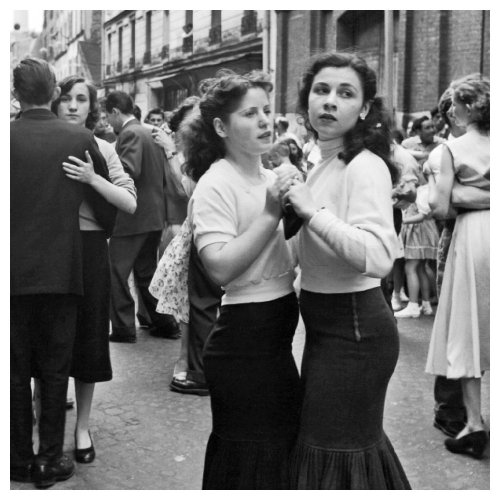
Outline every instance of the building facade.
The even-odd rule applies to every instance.
[[[102,83],[106,94],[110,90],[122,90],[130,94],[143,112],[158,106],[166,110],[174,109],[185,97],[198,93],[198,85],[203,79],[215,76],[217,71],[224,68],[243,73],[263,67],[263,50],[265,27],[265,11],[223,10],[184,11],[180,10],[140,10],[134,11],[104,11],[102,55],[104,71]]]
[[[490,11],[470,10],[437,10],[395,11],[393,15],[394,48],[392,53],[394,70],[392,75],[394,111],[397,125],[405,127],[408,121],[436,106],[439,97],[453,79],[475,72],[490,75]],[[277,11],[277,44],[279,51],[276,67],[276,111],[288,115],[296,112],[297,87],[301,74],[312,55],[327,50],[355,52],[362,56],[377,73],[379,81],[378,86],[382,95],[386,92],[384,69],[384,11],[341,10],[337,11]]]
[[[98,10],[45,10],[43,29],[39,37],[38,50],[37,56],[45,59],[53,65],[58,80],[70,75],[79,75],[93,82],[100,88],[102,74],[101,53],[102,11]]]
[[[10,32],[10,90],[13,86],[12,83],[13,71],[14,67],[24,58],[33,55],[36,46],[37,38],[37,34],[28,29],[28,11],[14,11],[14,22]],[[13,117],[19,112],[20,108],[19,104],[12,94],[10,96],[10,116]]]

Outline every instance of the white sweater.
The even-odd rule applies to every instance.
[[[199,181],[192,196],[192,214],[194,241],[199,252],[209,244],[227,242],[245,232],[253,221],[263,212],[265,204],[267,185],[274,182],[276,174],[261,167],[260,171],[263,181],[254,187],[248,184],[227,160],[219,160],[212,165]],[[222,298],[222,305],[229,304],[271,301],[292,292],[294,275],[291,256],[283,235],[283,229],[281,221],[276,230],[256,260],[238,277],[233,280],[224,287],[225,294]]]
[[[304,290],[320,293],[344,293],[367,290],[379,286],[380,280],[390,272],[397,254],[398,243],[394,227],[391,195],[392,185],[389,170],[381,158],[367,150],[362,151],[347,165],[337,157],[338,141],[318,141],[322,156],[321,160],[310,172],[307,181],[314,197],[324,209],[318,211],[302,228],[299,234],[298,255],[302,272],[301,285]]]
[[[113,184],[124,188],[136,198],[136,189],[133,180],[125,171],[113,145],[102,139],[95,137],[99,149],[107,164],[110,179]],[[80,230],[85,231],[91,231],[102,230],[95,218],[92,210],[86,201],[83,201],[80,207],[79,216]]]

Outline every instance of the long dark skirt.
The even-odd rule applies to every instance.
[[[298,304],[294,293],[265,303],[251,303],[223,306],[219,317],[207,341],[203,358],[206,378],[210,392],[213,422],[213,429],[207,445],[202,489],[289,489],[289,456],[297,434],[300,411],[300,401],[299,374],[292,355],[291,344],[298,320]]]
[[[304,395],[299,435],[292,459],[292,488],[301,489],[411,489],[406,476],[390,442],[383,430],[383,415],[386,390],[398,358],[399,344],[397,328],[392,314],[379,287],[362,292],[339,294],[319,294],[302,290],[300,298],[301,313],[306,327],[306,341],[301,373]]]
[[[110,271],[107,240],[103,231],[81,231],[83,262],[84,295],[78,309],[77,325],[70,376],[83,382],[90,383],[112,380],[112,373],[109,346]]]

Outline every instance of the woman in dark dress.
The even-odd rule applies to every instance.
[[[70,375],[74,377],[77,408],[77,415],[75,433],[75,460],[81,463],[91,463],[95,457],[95,451],[89,428],[89,421],[95,383],[112,380],[112,372],[109,348],[109,320],[110,276],[107,237],[103,229],[97,222],[89,205],[84,202],[80,208],[80,227],[82,242],[84,288],[84,295],[78,311],[77,327]],[[104,140],[96,138],[97,145],[108,166],[110,182],[95,174],[90,159],[86,163],[71,156],[63,165],[64,172],[70,178],[78,182],[86,183],[117,208],[128,213],[134,213],[136,208],[136,190],[132,179],[124,170],[113,146]],[[52,105],[52,110],[61,119],[68,122],[68,126],[78,126],[93,129],[99,117],[99,109],[95,85],[78,76],[70,76],[57,83],[61,89],[61,95]]]
[[[376,97],[376,76],[363,59],[353,55],[330,53],[316,57],[305,72],[299,93],[299,104],[318,142],[322,159],[309,173],[306,182],[281,176],[282,190],[289,188],[285,198],[304,221],[298,237],[298,254],[301,271],[300,309],[306,328],[306,341],[301,373],[304,395],[298,440],[292,458],[292,489],[410,489],[409,484],[401,465],[383,429],[383,412],[387,386],[396,365],[399,351],[398,334],[394,318],[381,291],[380,282],[391,270],[397,249],[397,238],[394,230],[391,199],[392,179],[397,173],[390,160],[390,129],[380,98]]]
[[[298,304],[293,288],[293,264],[283,235],[279,194],[276,183],[277,174],[262,167],[261,155],[270,149],[272,138],[269,95],[270,84],[259,75],[241,77],[233,73],[214,80],[200,101],[200,117],[190,122],[190,131],[184,138],[187,173],[198,183],[191,199],[194,243],[205,268],[213,281],[224,288],[220,313],[205,345],[203,363],[211,400],[213,427],[207,446],[202,489],[285,489],[289,487],[289,454],[295,441],[298,424],[300,399],[298,372],[292,354],[291,345],[298,319]]]

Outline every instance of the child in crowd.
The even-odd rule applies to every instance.
[[[431,210],[428,203],[428,185],[418,185],[418,179],[416,175],[410,173],[403,175],[401,181],[409,184],[413,183],[417,191],[416,201],[403,211],[403,225],[400,236],[404,246],[405,267],[409,296],[408,306],[395,314],[395,318],[418,318],[421,314],[428,315],[433,314],[430,298],[433,280],[431,269],[426,265],[428,260],[435,260],[437,255],[437,245],[439,238],[436,222],[430,215]],[[417,303],[421,292],[422,306]]]

